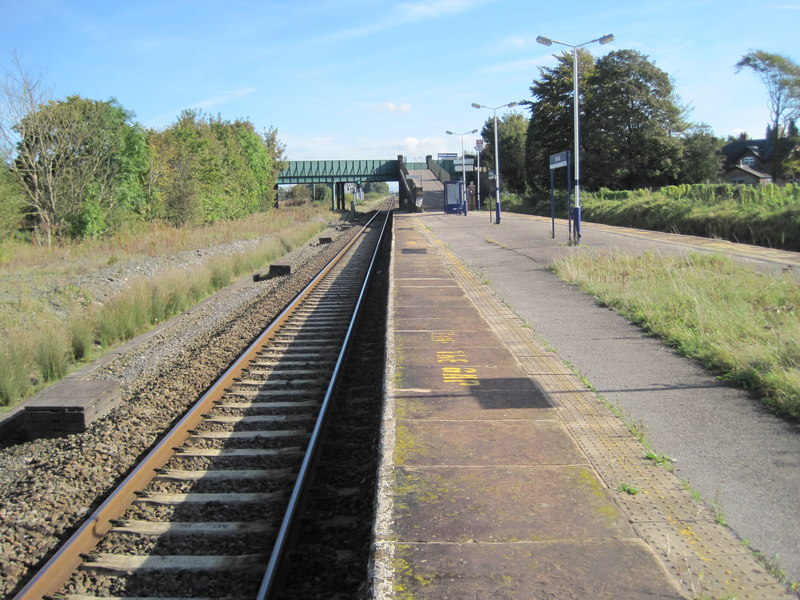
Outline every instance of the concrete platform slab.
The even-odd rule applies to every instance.
[[[579,543],[566,541],[531,543],[506,543],[483,545],[470,543],[456,544],[428,544],[408,543],[399,548],[394,558],[398,575],[395,585],[395,597],[419,600],[509,600],[514,599],[537,600],[567,599],[584,600],[655,600],[680,599],[684,597],[663,573],[660,566],[644,543],[634,540],[595,540]]]
[[[434,345],[433,338],[440,339],[451,332],[407,331],[398,331],[395,340],[395,345],[398,361],[404,364],[419,365],[430,365],[432,358],[438,361],[450,361],[454,364],[458,364],[468,360],[472,364],[483,365],[506,364],[513,364],[515,359],[496,336],[481,336],[471,341],[468,353],[461,346],[461,341],[455,339],[447,344],[438,343]]]
[[[439,280],[453,283],[450,275],[441,263],[431,262],[423,264],[416,264],[398,265],[395,274],[397,281],[423,279],[441,279]]]
[[[447,390],[457,394],[465,387],[480,387],[487,390],[512,393],[525,392],[532,394],[537,390],[535,386],[529,379],[520,376],[519,370],[503,365],[497,366],[485,366],[469,365],[445,365],[430,367],[398,367],[395,373],[395,385],[401,389],[416,388]]]
[[[461,420],[457,422],[440,421],[405,420],[398,434],[403,453],[395,459],[405,466],[478,466],[515,465],[522,466],[545,465],[572,465],[586,463],[585,458],[564,427],[557,421],[526,420],[506,421],[475,421]]]
[[[399,542],[468,542],[490,543],[503,542],[636,537],[627,520],[608,495],[607,491],[588,467],[579,466],[503,467],[495,466],[491,468],[451,467],[395,467],[394,539]]]
[[[449,330],[454,332],[475,331],[482,331],[487,334],[491,331],[477,323],[466,321],[460,313],[462,311],[448,310],[444,315],[432,316],[419,309],[421,307],[399,307],[395,321],[396,327],[401,330],[420,331]]]
[[[445,310],[449,308],[456,310],[472,305],[461,288],[454,286],[438,286],[398,285],[395,290],[395,304],[398,308],[405,307],[416,307],[423,306],[427,308],[441,307]]]
[[[525,419],[540,420],[554,418],[557,414],[555,410],[541,393],[517,392],[502,392],[465,387],[457,394],[425,389],[413,389],[397,390],[396,406],[397,418],[407,420],[413,419],[456,420],[497,420]]]

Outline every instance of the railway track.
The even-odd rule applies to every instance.
[[[77,600],[99,597],[126,598],[271,598],[276,593],[283,560],[331,408],[331,398],[389,214],[378,212],[357,237],[337,256],[198,401],[15,598],[19,600],[46,597]]]

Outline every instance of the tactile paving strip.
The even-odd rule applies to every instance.
[[[753,599],[788,599],[794,597],[772,576],[728,529],[716,523],[709,509],[690,495],[671,472],[644,459],[645,449],[627,428],[553,353],[548,351],[532,330],[469,271],[459,259],[415,219],[418,228],[436,249],[446,265],[471,300],[536,384],[547,396],[556,408],[558,415],[627,516],[634,529],[653,549],[677,579],[690,597]],[[623,484],[639,491],[633,494],[615,490]]]

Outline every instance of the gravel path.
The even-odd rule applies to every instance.
[[[205,389],[356,232],[357,228],[335,228],[321,235],[333,237],[333,244],[304,246],[285,258],[294,266],[290,276],[258,282],[243,280],[223,291],[92,374],[92,378],[117,380],[122,388],[123,401],[106,416],[93,423],[87,432],[58,439],[30,441],[0,449],[0,598],[10,598],[78,525],[82,517],[92,510],[142,455]],[[182,264],[188,269],[199,263],[195,259],[207,259],[222,252],[235,252],[237,244],[157,259],[147,259],[137,264],[114,265],[115,276],[102,271],[86,275],[82,285],[111,294],[113,285],[122,283],[134,273],[149,274]]]

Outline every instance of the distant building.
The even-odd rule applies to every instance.
[[[774,152],[774,143],[767,139],[741,139],[729,143],[721,148],[721,152],[725,159],[723,167],[724,173],[721,180],[730,183],[756,185],[763,185],[772,182],[772,159]]]

